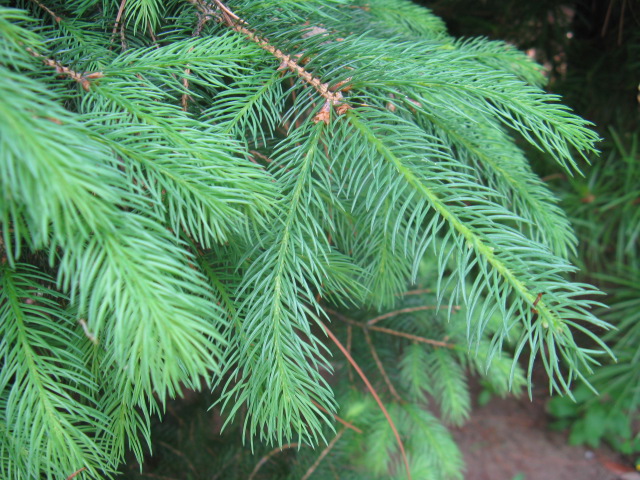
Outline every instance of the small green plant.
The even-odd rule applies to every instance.
[[[462,462],[444,426],[422,406],[425,393],[434,396],[445,422],[460,423],[470,411],[464,373],[468,368],[487,376],[496,392],[526,383],[538,358],[548,372],[550,390],[567,393],[609,351],[599,336],[609,325],[595,316],[597,288],[568,280],[576,240],[567,218],[546,186],[532,171],[516,139],[531,144],[569,173],[577,171],[575,158],[592,155],[598,137],[581,118],[543,92],[544,77],[531,59],[504,43],[480,39],[459,41],[448,36],[440,18],[406,1],[286,0],[52,1],[2,2],[0,9],[0,253],[0,475],[4,478],[112,478],[129,450],[140,465],[151,442],[151,421],[187,390],[213,390],[210,400],[226,426],[238,425],[238,437],[256,451],[295,446],[300,455],[280,474],[303,478],[342,467],[351,478],[424,478],[438,471],[442,478],[461,478]],[[222,466],[241,460],[247,452],[226,450]],[[405,295],[411,286],[432,291],[423,295]],[[265,475],[256,462],[248,475]],[[525,356],[523,372],[515,360]]]

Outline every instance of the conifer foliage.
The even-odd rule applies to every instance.
[[[476,362],[480,371],[500,365],[502,385],[521,381],[503,348],[510,344],[516,360],[526,351],[530,375],[534,357],[543,360],[553,390],[564,392],[608,350],[593,332],[607,325],[592,315],[594,288],[565,279],[574,269],[565,258],[577,247],[569,222],[542,181],[531,170],[518,142],[529,142],[571,172],[577,171],[574,157],[592,154],[597,137],[585,122],[540,89],[545,82],[538,67],[523,54],[500,41],[451,39],[437,16],[404,0],[124,0],[0,1],[0,253],[0,475],[3,479],[112,477],[129,448],[141,461],[151,418],[184,389],[216,389],[218,403],[231,422],[242,409],[247,439],[270,444],[335,445],[332,426],[338,411],[330,355],[352,357],[337,325],[348,310],[392,310],[409,284],[429,281],[441,317],[392,318],[384,320],[403,344],[387,349],[387,361],[400,354],[397,376],[407,398],[416,401],[427,391],[442,400],[443,419],[458,423],[468,413],[460,388],[465,362]],[[441,468],[442,478],[458,477],[460,464],[444,464],[436,452],[415,438],[439,438],[440,423],[413,403],[398,401],[378,401],[384,415],[370,419],[389,428],[348,453],[352,459],[367,451],[368,479],[394,470],[398,476]],[[423,346],[423,332],[456,330],[457,360],[444,342]],[[599,346],[578,346],[576,332]]]

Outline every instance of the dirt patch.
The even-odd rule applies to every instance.
[[[494,398],[486,406],[479,406],[475,403],[471,418],[463,427],[450,429],[463,453],[467,468],[464,480],[631,480],[640,478],[628,465],[624,465],[616,454],[605,448],[595,449],[567,445],[567,434],[549,430],[545,404],[548,399],[546,392],[534,392],[533,402],[526,396],[505,399]]]

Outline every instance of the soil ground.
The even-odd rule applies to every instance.
[[[548,399],[547,392],[535,392],[532,401],[525,395],[518,398],[493,398],[486,406],[475,405],[470,419],[463,427],[452,429],[455,438],[464,455],[467,468],[464,480],[640,480],[640,476],[615,453],[605,448],[595,449],[567,445],[567,433],[551,431],[548,427],[549,420],[545,411],[545,404]]]

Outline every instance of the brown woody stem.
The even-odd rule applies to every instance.
[[[370,326],[382,320],[396,316],[405,313],[410,313],[419,311],[430,310],[434,310],[445,309],[449,306],[440,306],[442,307],[434,306],[419,306],[417,307],[410,307],[398,310],[381,315],[370,320],[366,323]],[[455,310],[459,310],[461,308],[458,306],[451,307]]]
[[[347,428],[351,429],[360,434],[364,433],[363,432],[362,430],[333,413],[328,412],[326,409],[316,402],[317,401],[312,400],[312,403],[319,409],[325,413],[330,414],[340,423]]]
[[[408,480],[411,480],[411,473],[403,442],[400,437],[399,433],[384,404],[374,388],[362,370],[336,336],[318,319],[319,324],[330,338],[336,345],[354,368],[365,384],[367,388],[380,408],[395,436],[406,471]]]
[[[435,346],[440,347],[455,349],[457,345],[442,341],[430,339],[407,333],[386,328],[380,327],[363,322],[356,321],[340,313],[329,308],[325,307],[324,309],[327,313],[344,322],[350,325],[361,327],[361,328],[380,332],[409,339],[410,340]]]
[[[248,23],[239,17],[220,0],[212,0],[211,4],[203,0],[187,0],[199,9],[201,13],[207,17],[214,18],[219,22],[224,24],[235,31],[242,34],[281,61],[279,69],[287,69],[294,73],[306,83],[311,86],[325,99],[325,103],[313,120],[317,123],[322,121],[328,124],[330,116],[331,107],[335,107],[337,114],[342,114],[352,107],[344,102],[344,98],[340,91],[333,92],[327,83],[323,83],[320,79],[304,69],[294,58],[272,45],[266,40],[248,28]]]
[[[54,19],[56,23],[60,23],[62,20],[62,18],[56,14],[44,4],[37,0],[30,0],[44,10]]]
[[[256,465],[247,480],[253,480],[253,479],[261,467],[273,456],[281,452],[286,449],[295,448],[299,447],[299,443],[290,443],[276,448],[272,450],[260,459],[260,460]]]
[[[59,74],[68,76],[80,84],[86,92],[90,90],[90,82],[89,80],[103,77],[105,75],[101,72],[94,72],[92,73],[88,72],[80,73],[70,69],[70,68],[64,66],[59,62],[48,58],[28,47],[25,49],[34,57],[38,58],[46,65],[54,68]]]
[[[398,402],[402,403],[402,399],[393,385],[378,355],[374,345],[372,341],[371,336],[367,328],[363,327],[363,332],[373,358],[380,373],[388,387],[391,394]]]
[[[310,468],[309,468],[301,479],[302,480],[307,480],[313,473],[317,468],[324,458],[327,455],[344,433],[347,430],[343,428],[336,435],[322,452]]]

